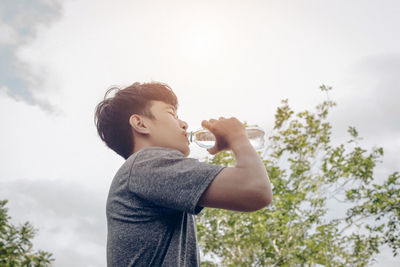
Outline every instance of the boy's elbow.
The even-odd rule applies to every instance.
[[[268,194],[265,199],[264,206],[265,207],[271,204],[273,198],[272,197],[272,193],[270,194]]]
[[[269,205],[272,201],[272,192],[269,188],[261,190],[262,189],[258,188],[258,192],[254,195],[257,196],[257,199],[254,204],[251,211],[255,211],[260,210],[264,208]]]
[[[262,198],[261,197],[260,205],[261,203],[260,209],[261,209],[269,205],[272,201],[272,194],[271,194],[264,192],[264,194]]]

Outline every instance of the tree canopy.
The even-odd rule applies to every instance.
[[[199,215],[198,226],[199,241],[202,252],[215,260],[202,262],[202,266],[214,266],[218,261],[225,266],[364,266],[372,263],[384,244],[389,246],[394,256],[398,256],[400,245],[400,174],[397,170],[384,179],[375,179],[374,170],[383,157],[383,148],[377,147],[367,150],[359,145],[360,138],[355,127],[348,127],[348,140],[345,144],[333,145],[331,139],[331,125],[327,120],[328,113],[336,104],[328,99],[317,106],[315,113],[307,110],[296,113],[290,107],[286,98],[275,114],[275,123],[273,132],[269,138],[268,145],[263,161],[273,187],[273,202],[267,207],[256,212],[247,213],[207,208]],[[235,166],[234,154],[230,151],[223,151],[205,160],[210,163],[227,166]],[[332,88],[322,84],[321,91],[328,93]]]
[[[36,231],[29,222],[16,226],[12,225],[9,220],[11,219],[8,213],[8,209],[6,208],[7,200],[2,200],[0,203],[0,267],[6,266],[9,267],[43,267],[50,266],[52,260],[52,254],[41,250],[34,252],[32,248],[33,246],[31,240],[35,235]]]

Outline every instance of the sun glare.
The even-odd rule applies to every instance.
[[[183,37],[182,48],[183,56],[191,62],[199,64],[204,63],[202,64],[210,63],[216,60],[221,51],[221,35],[216,28],[210,26],[204,25],[197,25],[189,28],[186,33]]]

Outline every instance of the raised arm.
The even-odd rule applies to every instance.
[[[203,127],[210,130],[216,137],[216,145],[208,150],[211,154],[215,154],[223,150],[232,150],[236,159],[236,166],[224,168],[215,178],[200,198],[198,205],[204,207],[220,208],[229,210],[242,211],[256,211],[268,205],[272,200],[272,191],[270,182],[264,165],[261,159],[248,140],[245,129],[241,122],[234,117],[227,119],[220,117],[219,120],[210,119],[212,120],[202,122]]]

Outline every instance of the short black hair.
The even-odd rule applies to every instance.
[[[144,83],[140,83],[136,82],[130,86],[123,89],[116,87],[109,88],[106,92],[103,100],[96,106],[94,118],[98,133],[100,137],[106,144],[110,148],[125,159],[126,159],[133,153],[134,141],[131,126],[129,122],[130,115],[137,114],[142,115],[154,120],[155,118],[151,111],[151,101],[160,101],[173,106],[177,109],[178,105],[178,101],[176,96],[168,84],[158,82]],[[112,91],[116,91],[115,96],[107,98]]]

